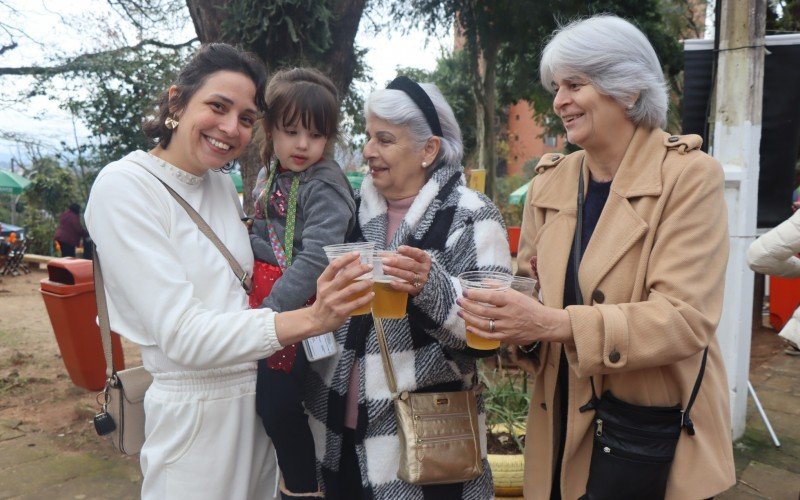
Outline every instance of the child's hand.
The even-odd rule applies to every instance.
[[[245,217],[241,219],[247,229],[248,233],[249,234],[253,234],[253,227],[254,219],[250,217]]]

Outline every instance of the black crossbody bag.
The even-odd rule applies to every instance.
[[[708,351],[706,347],[703,356],[700,369],[685,411],[679,404],[670,407],[642,406],[628,403],[617,398],[607,389],[599,399],[591,376],[592,399],[580,408],[580,412],[595,411],[595,430],[589,476],[585,494],[580,500],[655,500],[664,498],[670,469],[682,430],[686,429],[688,435],[693,436],[695,431],[689,415],[699,390],[704,374]],[[576,303],[581,306],[583,302],[579,284],[578,271],[581,258],[581,242],[584,198],[583,165],[581,165],[578,189],[578,208],[576,228],[573,243],[573,259]]]

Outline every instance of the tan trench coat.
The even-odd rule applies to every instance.
[[[729,249],[723,173],[718,163],[698,149],[702,140],[697,136],[671,136],[659,129],[637,129],[611,185],[610,194],[582,260],[579,275],[585,305],[568,307],[575,343],[564,345],[570,368],[567,433],[561,478],[562,498],[575,499],[584,494],[589,470],[593,432],[593,412],[579,413],[579,409],[591,396],[589,376],[594,376],[598,395],[608,388],[619,398],[634,404],[685,407],[699,370],[703,348],[710,346],[705,376],[691,415],[697,435],[681,434],[667,487],[667,499],[702,499],[718,494],[735,484],[727,381],[718,341],[714,334],[721,314],[726,266]],[[576,222],[576,190],[583,151],[568,156],[546,155],[540,163],[526,201],[518,262],[521,275],[531,274],[529,260],[535,255],[544,305],[563,308],[564,281]],[[559,417],[554,396],[561,343],[543,344],[537,364],[519,354],[522,366],[535,375],[526,441],[525,499],[549,499],[554,458],[554,424]]]

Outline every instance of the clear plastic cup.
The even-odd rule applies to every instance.
[[[330,262],[348,253],[356,251],[360,252],[360,263],[373,263],[374,246],[374,242],[360,242],[356,243],[347,243],[324,246],[323,249]],[[371,302],[357,309],[350,314],[352,316],[367,314],[371,313]],[[355,281],[358,281],[373,278],[373,272],[371,271],[358,277]],[[356,294],[351,297],[352,300],[358,299],[370,292],[367,290],[362,293]]]
[[[538,283],[537,279],[519,276],[514,276],[510,287],[514,290],[518,291],[528,296],[534,296],[536,292],[536,287]]]
[[[395,290],[391,285],[391,281],[405,281],[397,277],[384,274],[382,264],[382,258],[391,257],[404,257],[395,251],[376,251],[374,255],[373,280],[373,291],[375,295],[372,306],[372,312],[374,316],[379,318],[396,319],[403,318],[406,314],[408,296],[407,292]]]
[[[506,273],[487,271],[471,271],[460,274],[458,278],[463,290],[492,290],[501,291],[509,289],[513,279],[512,275]],[[484,350],[497,349],[500,345],[500,341],[488,340],[473,334],[468,330],[466,332],[466,341],[468,346],[475,349]],[[469,323],[465,323],[468,329]],[[489,306],[489,304],[483,304]]]

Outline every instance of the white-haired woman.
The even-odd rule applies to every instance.
[[[383,271],[404,279],[391,285],[410,294],[405,318],[382,320],[400,391],[456,391],[470,388],[476,368],[475,353],[466,348],[464,322],[456,316],[455,302],[460,292],[456,275],[469,270],[510,271],[511,261],[505,228],[500,213],[486,196],[466,188],[461,163],[463,149],[459,128],[452,111],[437,88],[430,84],[419,85],[406,77],[398,77],[385,89],[372,92],[365,106],[367,139],[363,154],[371,169],[359,192],[357,229],[349,240],[375,242],[375,248],[396,250],[405,257],[384,260]],[[484,474],[464,483],[420,487],[397,479],[400,451],[393,405],[371,316],[360,316],[353,319],[335,334],[341,347],[338,357],[314,363],[306,398],[316,442],[326,444],[319,457],[326,498],[349,500],[365,498],[388,500],[422,498],[483,500],[492,497],[492,481],[483,446]]]
[[[546,155],[539,164],[526,201],[518,262],[521,275],[539,275],[541,302],[514,292],[498,293],[470,290],[460,302],[475,334],[520,346],[514,351],[535,380],[527,429],[525,499],[632,498],[706,499],[728,489],[735,481],[726,375],[715,331],[721,313],[728,244],[723,172],[716,161],[699,150],[699,136],[672,136],[664,131],[668,96],[659,61],[647,38],[631,24],[614,16],[597,16],[571,24],[557,31],[542,53],[541,82],[554,92],[553,110],[562,118],[568,140],[584,149],[569,155]],[[668,436],[616,429],[609,417],[612,413],[648,429],[652,413],[669,418]],[[632,454],[630,440],[618,437],[627,432],[638,437],[639,450]],[[617,400],[628,409],[619,413],[608,408]],[[483,307],[476,302],[493,303],[494,309]],[[697,382],[700,394],[691,397]]]

